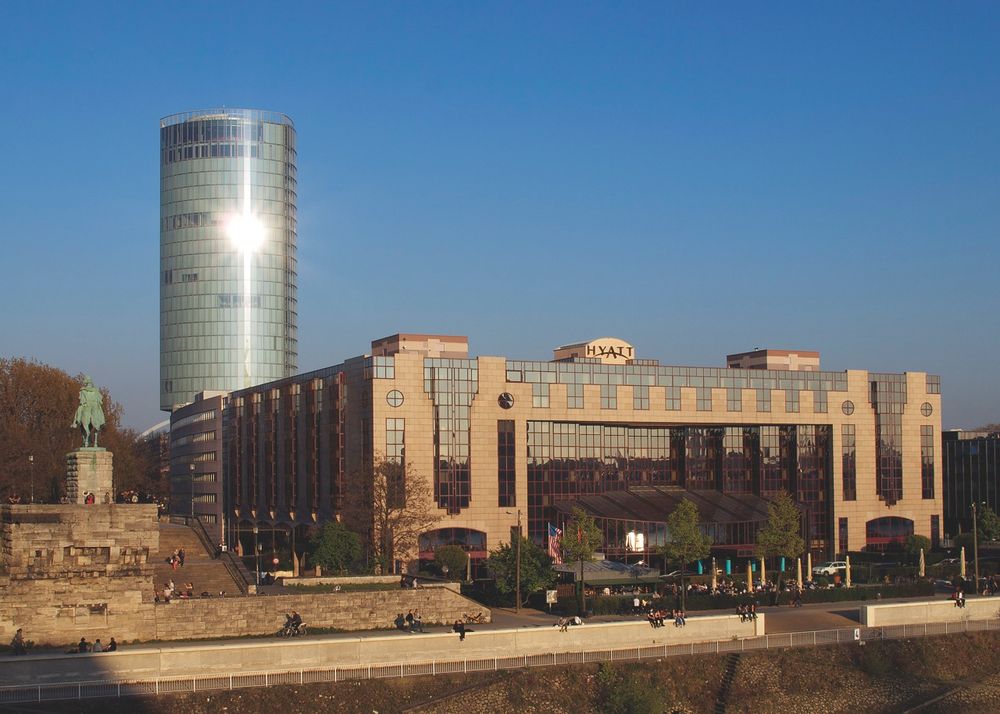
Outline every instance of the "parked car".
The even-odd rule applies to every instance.
[[[829,561],[813,567],[812,572],[813,576],[822,575],[830,576],[838,574],[841,570],[846,570],[847,565],[845,561]]]
[[[938,565],[949,566],[955,566],[961,564],[961,558],[947,558],[939,561]]]

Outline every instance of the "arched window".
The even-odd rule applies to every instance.
[[[899,517],[882,517],[866,522],[866,549],[879,551],[900,549],[904,543],[907,537],[914,534],[914,522],[910,519]]]

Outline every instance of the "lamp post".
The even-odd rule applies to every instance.
[[[194,509],[195,498],[194,487],[195,465],[192,461],[189,465],[189,486],[190,508],[190,515],[192,519],[195,517]]]
[[[260,547],[258,541],[258,534],[259,530],[256,524],[252,527],[252,531],[254,538],[255,572],[255,582],[258,587],[260,584],[259,568],[260,556]]]
[[[971,505],[972,511],[973,535],[974,570],[975,582],[974,589],[978,595],[979,577],[978,542],[977,511],[977,504],[973,501]]]
[[[34,504],[34,489],[33,468],[34,458],[32,454],[28,454],[28,458],[30,474],[30,503]]]

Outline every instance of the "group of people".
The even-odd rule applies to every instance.
[[[756,602],[750,602],[750,603],[738,605],[736,612],[739,616],[741,622],[756,621],[757,617]]]
[[[653,628],[663,627],[668,616],[667,610],[657,609],[650,609],[647,614],[647,620]],[[686,625],[686,612],[678,608],[674,608],[669,612],[669,617],[673,622],[675,627],[681,627]]]
[[[405,616],[399,612],[394,620],[394,625],[398,630],[408,632],[418,632],[423,633],[424,629],[422,619],[419,611],[409,610]]]
[[[85,491],[83,495],[84,499],[84,504],[89,505],[95,504],[97,499],[96,495],[92,492]],[[103,503],[108,504],[112,503],[110,492],[106,492],[103,497]]]
[[[178,567],[183,567],[186,555],[183,548],[178,548],[173,551],[173,553],[168,560],[173,570],[177,570]]]
[[[113,652],[118,651],[118,644],[113,636],[106,645],[102,644],[100,638],[96,639],[92,644],[87,641],[85,637],[82,636],[74,652],[81,653],[90,653]]]
[[[966,599],[965,594],[962,588],[960,586],[954,590],[952,594],[952,598],[954,602],[955,607],[964,608],[966,603]]]
[[[572,617],[561,617],[556,623],[560,632],[565,632],[568,630],[568,626],[573,625],[582,625],[583,622],[579,616],[574,616]]]
[[[302,618],[294,609],[291,614],[285,614],[285,623],[282,629],[279,633],[284,636],[297,636],[305,633],[305,627]]]
[[[181,588],[177,588],[172,579],[165,582],[161,593],[155,594],[155,601],[168,603],[173,599],[187,599],[195,597],[193,582],[185,582]],[[211,596],[207,590],[199,594],[203,599]],[[219,597],[225,596],[225,591],[219,591]]]

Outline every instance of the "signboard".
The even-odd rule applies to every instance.
[[[558,601],[557,596],[557,590],[546,590],[546,604],[557,604]]]
[[[555,350],[554,355],[557,360],[573,358],[589,358],[598,359],[607,364],[625,364],[635,358],[635,350],[632,345],[618,338],[610,337],[603,337],[589,341],[560,347]]]

